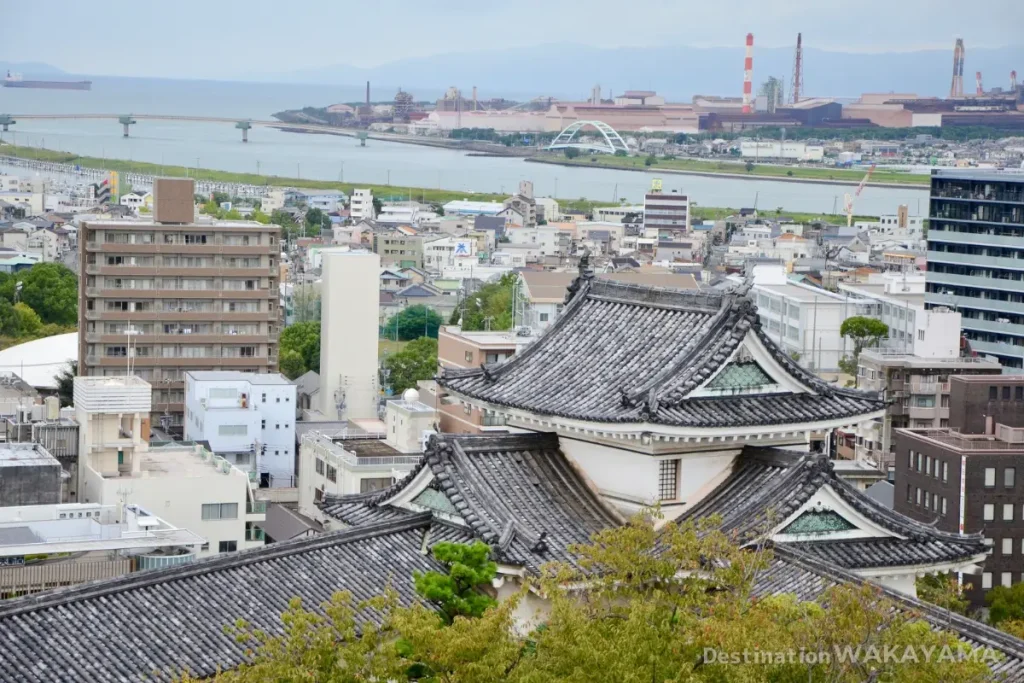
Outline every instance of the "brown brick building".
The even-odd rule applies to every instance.
[[[992,542],[992,553],[986,561],[981,574],[964,577],[972,587],[969,596],[974,606],[983,606],[985,591],[996,585],[1012,585],[1024,579],[1024,463],[1024,376],[1019,375],[955,376],[950,378],[950,429],[899,429],[895,431],[896,470],[894,507],[896,511],[945,531],[983,534]]]
[[[180,431],[184,399],[184,372],[191,370],[237,370],[245,372],[277,372],[280,327],[279,288],[280,227],[245,221],[195,220],[191,180],[158,179],[154,188],[153,220],[114,220],[85,222],[79,236],[81,272],[79,300],[79,374],[89,376],[124,375],[131,363],[131,373],[153,384],[153,424]]]

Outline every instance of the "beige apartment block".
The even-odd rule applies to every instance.
[[[112,376],[134,374],[152,384],[152,425],[180,432],[184,407],[184,373],[191,370],[232,370],[257,373],[277,372],[281,313],[279,305],[280,226],[244,221],[221,221],[194,218],[192,189],[160,181],[155,189],[153,220],[105,220],[84,222],[79,235],[81,274],[79,301],[79,374],[85,376]],[[157,217],[176,222],[159,222]]]

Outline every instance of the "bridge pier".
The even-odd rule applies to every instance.
[[[251,121],[246,120],[237,122],[235,127],[241,130],[242,136],[242,143],[248,143],[248,131],[252,126]]]
[[[128,139],[129,135],[129,127],[137,122],[129,115],[125,116],[120,116],[118,119],[119,123],[121,123],[123,127],[123,137]]]

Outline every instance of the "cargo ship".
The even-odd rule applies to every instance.
[[[92,81],[52,81],[30,80],[23,80],[19,74],[13,74],[7,71],[7,75],[3,83],[4,87],[23,88],[46,89],[83,90],[91,90]]]

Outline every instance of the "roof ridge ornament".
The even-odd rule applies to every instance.
[[[586,247],[582,256],[580,257],[578,265],[578,276],[572,281],[567,289],[567,294],[563,303],[568,304],[584,286],[593,280],[595,276],[594,271],[590,266],[590,248]]]

